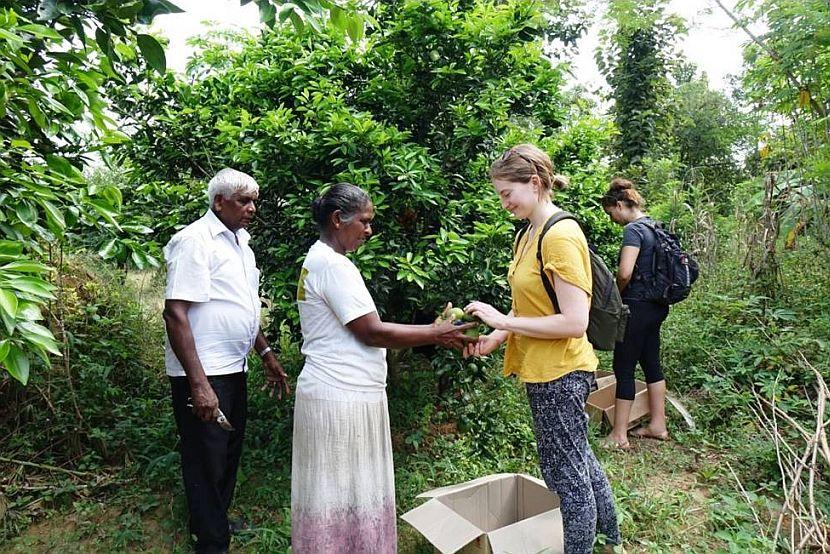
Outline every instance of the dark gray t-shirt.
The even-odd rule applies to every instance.
[[[627,224],[624,228],[622,246],[632,246],[640,249],[631,280],[622,295],[623,300],[645,300],[649,283],[651,279],[655,233],[645,224],[648,222],[654,224],[654,220],[647,215]]]

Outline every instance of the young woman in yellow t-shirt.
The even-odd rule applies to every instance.
[[[472,302],[464,309],[496,330],[465,348],[465,355],[485,356],[506,342],[504,374],[514,374],[525,383],[534,423],[542,474],[548,487],[560,496],[564,530],[565,553],[570,554],[591,553],[597,530],[605,535],[607,543],[620,544],[620,536],[614,501],[608,481],[589,444],[585,404],[592,387],[598,361],[586,336],[592,280],[587,242],[578,224],[572,220],[564,220],[554,225],[544,236],[541,247],[543,267],[554,287],[561,312],[557,313],[542,283],[537,255],[538,233],[550,217],[559,210],[551,201],[551,192],[568,186],[567,178],[555,174],[549,156],[533,145],[521,144],[508,150],[491,166],[490,175],[503,207],[517,218],[528,220],[529,227],[517,244],[508,272],[512,295],[512,310],[506,315],[484,302]]]

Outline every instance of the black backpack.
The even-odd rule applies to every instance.
[[[647,300],[669,305],[682,301],[689,296],[693,284],[699,276],[699,266],[695,259],[682,249],[678,237],[663,227],[662,223],[646,220],[641,222],[653,231],[655,238],[654,247],[650,272],[645,268],[638,268],[639,279],[645,281],[648,286]]]
[[[597,350],[613,350],[616,342],[623,339],[629,312],[628,307],[623,304],[615,279],[600,256],[593,249],[589,248],[592,277],[592,293],[588,327],[586,333],[589,341]],[[537,248],[537,255],[543,285],[557,313],[561,312],[554,288],[544,270],[541,247],[544,236],[555,223],[567,219],[577,220],[574,216],[568,212],[560,211],[551,216],[540,231]],[[515,243],[516,248],[527,230],[527,225],[518,232]]]

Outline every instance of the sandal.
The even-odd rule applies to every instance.
[[[630,435],[636,438],[643,439],[652,439],[660,441],[666,441],[669,439],[669,435],[668,430],[658,434],[652,433],[648,427],[641,427],[631,432]]]

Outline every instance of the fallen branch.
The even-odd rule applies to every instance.
[[[816,391],[815,402],[810,402],[809,406],[814,415],[815,423],[812,432],[784,411],[777,403],[775,394],[769,399],[762,397],[757,391],[753,390],[757,405],[751,408],[764,432],[769,436],[775,448],[784,497],[783,504],[777,518],[772,539],[777,547],[783,536],[789,535],[787,546],[789,552],[798,553],[809,551],[830,552],[828,517],[816,503],[816,488],[819,481],[819,459],[824,460],[830,468],[830,451],[827,447],[827,428],[830,423],[825,418],[830,391],[822,375],[800,354],[800,361],[814,373],[816,378]],[[766,532],[753,508],[753,514],[761,532],[766,537]],[[748,495],[730,466],[741,492],[748,499]]]
[[[46,464],[42,464],[13,459],[0,456],[0,462],[2,462],[41,469],[49,471],[57,471],[80,477],[88,476],[93,474],[89,472],[84,472],[66,469]]]

